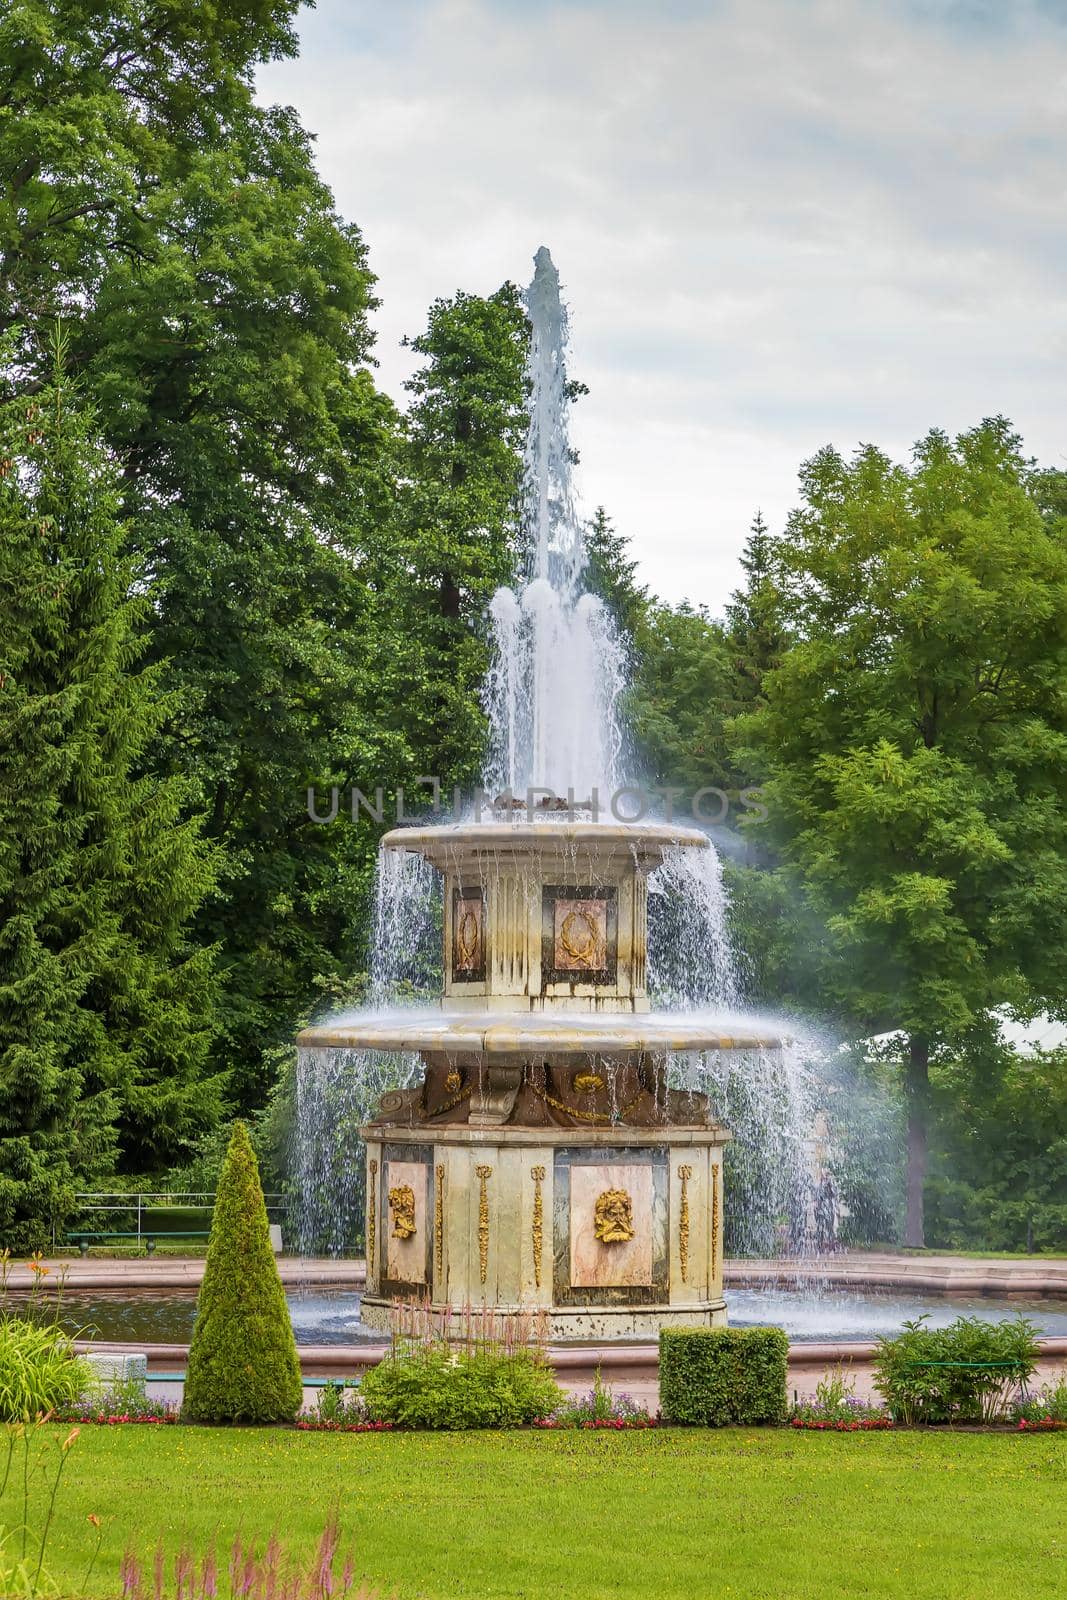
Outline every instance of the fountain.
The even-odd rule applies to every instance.
[[[570,488],[571,452],[566,433],[565,321],[556,269],[542,248],[527,300],[531,324],[531,419],[524,501],[529,560],[525,585],[494,598],[495,658],[486,696],[494,735],[487,780],[498,798],[479,815],[457,823],[397,828],[382,839],[383,857],[428,864],[443,880],[442,1001],[433,1008],[368,1012],[309,1027],[298,1038],[305,1064],[337,1051],[414,1053],[418,1081],[387,1091],[364,1128],[367,1283],[361,1309],[364,1326],[386,1330],[396,1299],[418,1298],[446,1330],[482,1310],[540,1313],[553,1339],[647,1338],[666,1325],[714,1326],[725,1322],[723,1152],[730,1135],[694,1086],[675,1086],[670,1063],[696,1053],[774,1050],[779,1039],[699,1012],[650,1010],[647,939],[649,875],[666,863],[673,883],[718,885],[718,870],[705,833],[670,821],[619,820],[621,765],[625,744],[618,713],[624,655],[605,606],[580,590],[584,553]],[[721,937],[710,933],[700,956],[719,960],[718,1000],[733,999]],[[708,858],[710,875],[681,864]]]

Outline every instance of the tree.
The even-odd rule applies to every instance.
[[[184,819],[188,785],[144,774],[143,757],[167,709],[158,670],[143,666],[136,628],[148,598],[130,599],[134,578],[124,553],[114,465],[61,373],[32,400],[9,401],[0,410],[0,906],[0,1218],[5,1244],[14,1249],[42,1248],[70,1206],[73,1185],[111,1170],[118,1146],[128,1167],[176,1157],[219,1112],[219,1084],[206,1074],[215,991],[209,951],[190,946],[187,926],[213,885],[215,864],[194,820]]]
[[[245,1125],[237,1121],[220,1178],[189,1356],[183,1403],[184,1413],[193,1420],[212,1422],[230,1421],[273,1422],[292,1420],[300,1406],[303,1392],[301,1371],[289,1312],[271,1244],[267,1214],[255,1155]]]
[[[167,664],[170,704],[147,757],[158,772],[183,778],[221,856],[219,894],[201,904],[194,931],[204,948],[219,947],[224,984],[215,1057],[241,1107],[262,1103],[265,1050],[290,1031],[317,979],[358,963],[361,955],[351,907],[367,894],[376,841],[364,830],[316,826],[305,810],[306,788],[389,777],[409,754],[403,733],[374,721],[369,680],[390,653],[367,566],[396,497],[396,413],[370,378],[372,279],[359,231],[340,220],[312,162],[310,141],[291,110],[259,107],[252,96],[257,63],[296,50],[290,0],[223,0],[207,9],[133,0],[105,9],[27,0],[0,23],[0,95],[9,112],[0,127],[0,276],[18,356],[3,367],[8,389],[26,393],[44,380],[48,328],[65,313],[72,361],[94,403],[102,434],[121,464],[122,505],[155,600],[142,616],[150,662]]]
[[[648,587],[637,582],[638,562],[631,556],[629,539],[616,531],[604,507],[600,506],[585,527],[587,561],[582,580],[583,586],[604,600],[610,609],[619,628],[629,643],[636,640],[646,619],[651,602]]]
[[[1062,1014],[1067,998],[1060,953],[1067,930],[1067,707],[1067,548],[1047,531],[1031,496],[1018,440],[1004,419],[993,419],[953,440],[936,430],[918,444],[911,468],[895,465],[871,446],[847,462],[833,449],[822,450],[801,472],[803,497],[775,551],[783,619],[792,647],[763,681],[764,703],[739,723],[743,757],[762,774],[768,834],[780,853],[787,878],[826,926],[836,955],[827,972],[827,998],[858,1034],[902,1033],[908,1116],[907,1243],[922,1244],[930,1053],[1005,1007],[1022,1017],[1044,1007]]]
[[[636,638],[637,671],[627,704],[635,735],[657,783],[679,786],[689,798],[704,786],[730,787],[734,780],[725,739],[725,715],[731,681],[730,660],[722,625],[705,610],[684,603],[674,606],[658,603],[650,605]]]
[[[733,711],[747,710],[761,696],[763,679],[779,662],[788,642],[780,621],[780,605],[775,577],[774,554],[775,541],[758,510],[739,561],[746,576],[743,587],[736,591],[726,609],[726,628],[737,677]]]
[[[389,677],[394,698],[383,714],[404,733],[424,764],[419,770],[461,784],[479,774],[486,730],[478,695],[488,663],[487,614],[491,594],[515,575],[514,521],[526,424],[524,380],[528,327],[519,291],[508,282],[487,298],[460,292],[431,306],[426,332],[406,342],[425,362],[406,384],[411,400],[404,433],[401,486],[396,518],[382,554],[381,588],[392,582],[397,610]]]

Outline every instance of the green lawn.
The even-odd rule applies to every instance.
[[[927,1433],[835,1436],[777,1431],[666,1430],[645,1434],[322,1435],[296,1431],[86,1426],[69,1459],[49,1561],[64,1595],[79,1593],[91,1511],[104,1517],[109,1529],[91,1593],[114,1596],[119,1556],[130,1535],[143,1552],[162,1534],[172,1548],[186,1535],[202,1546],[217,1528],[223,1544],[239,1525],[246,1533],[278,1530],[293,1547],[309,1548],[335,1499],[365,1575],[400,1597],[574,1597],[578,1600],[744,1597],[910,1596],[942,1600],[1037,1600],[1067,1593],[1067,1437]]]

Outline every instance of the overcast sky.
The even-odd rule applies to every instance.
[[[633,542],[644,579],[661,595],[721,607],[738,578],[737,556],[757,505],[776,529],[794,500],[798,464],[822,444],[873,441],[900,455],[932,424],[957,431],[996,411],[1012,417],[1032,455],[1067,466],[1063,400],[1067,376],[1067,0],[462,0],[323,0],[301,16],[302,57],[261,72],[262,97],[293,104],[317,139],[318,162],[343,214],[363,229],[383,303],[376,317],[381,384],[398,398],[410,363],[398,340],[421,329],[430,300],[459,288],[489,293],[507,277],[525,284],[537,246],[550,245],[572,313],[571,373],[590,385],[573,418],[583,509],[602,503]]]

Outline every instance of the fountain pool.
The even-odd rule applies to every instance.
[[[998,1322],[1020,1314],[1029,1317],[1044,1337],[1067,1337],[1067,1297],[1025,1295],[989,1297],[977,1295],[942,1296],[898,1291],[850,1290],[821,1291],[811,1285],[800,1288],[778,1286],[731,1288],[729,1298],[733,1326],[780,1325],[794,1343],[855,1340],[864,1341],[899,1331],[904,1321],[925,1313],[934,1327],[944,1326],[963,1314]],[[67,1292],[63,1298],[62,1321],[72,1332],[92,1328],[99,1340],[128,1344],[186,1344],[191,1336],[196,1304],[195,1291],[159,1289],[123,1292]],[[360,1295],[351,1288],[289,1288],[287,1296],[298,1345],[345,1345],[380,1341],[383,1335],[360,1322]]]

